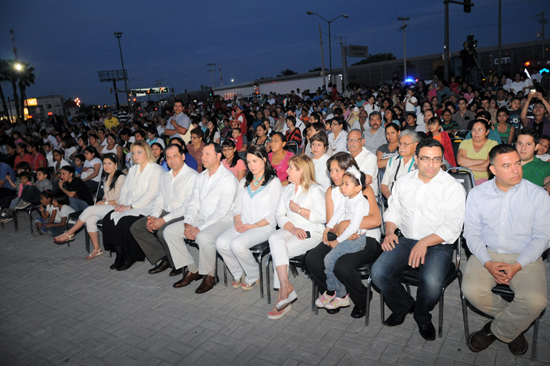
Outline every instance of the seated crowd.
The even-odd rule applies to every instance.
[[[435,329],[430,318],[453,262],[454,243],[463,234],[471,254],[465,268],[462,290],[470,302],[495,319],[469,337],[468,346],[477,353],[497,339],[506,343],[514,355],[526,353],[527,342],[522,334],[546,306],[545,268],[541,257],[550,244],[550,137],[550,104],[543,88],[523,96],[523,89],[515,93],[505,87],[476,90],[457,79],[450,84],[436,79],[403,88],[397,81],[372,90],[348,87],[342,95],[331,85],[314,93],[258,96],[250,105],[218,99],[198,105],[175,99],[172,110],[119,112],[120,120],[110,114],[44,123],[19,121],[13,125],[4,124],[1,130],[0,195],[2,223],[10,222],[19,209],[36,206],[39,215],[32,235],[50,235],[57,244],[70,242],[84,226],[94,248],[85,259],[90,260],[108,250],[117,254],[110,268],[121,272],[146,259],[152,264],[150,275],[170,269],[169,276],[182,276],[172,287],[183,288],[195,281],[201,281],[195,292],[204,294],[215,286],[218,253],[232,276],[231,287],[249,292],[259,283],[259,268],[250,248],[267,241],[273,265],[273,287],[279,290],[277,301],[266,317],[275,320],[287,315],[298,295],[289,279],[290,258],[306,254],[304,263],[321,294],[314,304],[332,314],[353,303],[352,318],[365,317],[367,293],[357,268],[372,263],[371,279],[393,313],[384,322],[388,327],[402,324],[407,314],[412,313],[424,340],[435,340]],[[409,268],[418,269],[419,284],[415,299],[401,285],[399,273]],[[458,166],[471,169],[477,186],[469,192],[447,171]],[[509,284],[517,296],[510,304],[496,298],[490,289],[497,284]],[[198,246],[198,262],[191,256],[188,246]],[[99,238],[99,225],[103,232],[103,250]]]

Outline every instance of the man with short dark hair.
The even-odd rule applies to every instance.
[[[550,116],[547,115],[547,111],[550,115],[550,104],[544,97],[541,93],[537,92],[532,93],[528,93],[527,101],[522,110],[520,117],[524,128],[525,127],[531,127],[541,135],[550,135]],[[533,114],[532,118],[527,117],[529,106],[533,98],[537,98],[533,104],[532,110]]]
[[[387,143],[385,135],[385,130],[382,128],[380,128],[382,124],[382,119],[381,114],[377,111],[373,111],[369,116],[369,127],[364,129],[363,135],[365,142],[365,148],[374,154],[376,154],[377,149],[383,144]]]
[[[530,182],[522,178],[522,166],[519,154],[512,145],[496,145],[489,153],[490,164],[489,168],[495,177],[486,183],[476,187],[468,194],[464,234],[469,248],[472,253],[464,270],[464,278],[462,284],[462,291],[470,303],[478,309],[494,318],[479,331],[471,334],[468,340],[468,347],[475,353],[487,348],[497,339],[508,344],[509,350],[515,355],[522,355],[527,351],[528,345],[523,333],[547,306],[547,290],[545,268],[541,256],[548,247],[550,236],[550,198],[546,192]],[[509,285],[514,292],[514,300],[509,303],[490,290],[497,284]]]
[[[184,105],[182,100],[176,98],[173,109],[175,114],[169,118],[165,127],[165,135],[172,137],[183,137],[187,132],[191,123],[190,119],[184,112]]]
[[[531,128],[527,128],[520,131],[517,136],[516,149],[520,156],[522,167],[523,165],[523,178],[537,185],[545,188],[550,195],[550,163],[541,160],[535,156],[536,148],[539,142],[539,137],[537,132]]]
[[[396,326],[403,323],[408,313],[414,313],[414,318],[419,328],[420,335],[427,340],[435,340],[435,329],[431,321],[431,312],[439,300],[449,268],[452,264],[453,244],[460,235],[464,218],[465,200],[464,186],[440,168],[445,150],[439,141],[432,139],[424,139],[416,146],[416,157],[418,170],[405,174],[396,181],[389,202],[389,206],[384,215],[386,235],[382,245],[383,252],[372,267],[371,276],[373,282],[383,295],[386,303],[393,312],[385,321],[386,326]],[[419,283],[416,302],[399,281],[400,271],[409,267],[419,269]],[[395,232],[399,227],[402,237]]]
[[[467,100],[464,98],[460,98],[458,101],[458,111],[454,114],[452,120],[458,124],[459,129],[464,130],[468,128],[469,123],[475,119],[475,114],[471,111],[466,108],[468,104]]]
[[[70,206],[76,211],[81,211],[94,204],[92,195],[87,185],[78,177],[74,177],[75,168],[71,166],[62,166],[60,173],[59,189],[69,197]]]
[[[164,235],[164,229],[168,226],[184,219],[185,205],[190,199],[198,173],[185,164],[185,156],[183,147],[176,144],[168,146],[165,151],[166,161],[171,170],[162,176],[158,198],[154,201],[151,213],[148,217],[144,217],[133,223],[129,229],[151,264],[162,261],[148,272],[152,274],[156,274],[174,266]],[[182,273],[181,268],[171,270],[170,276],[175,276]]]
[[[215,271],[216,253],[215,242],[218,236],[232,225],[231,208],[236,196],[238,183],[234,175],[221,164],[222,152],[221,146],[215,143],[209,143],[204,146],[201,160],[205,170],[197,176],[191,197],[185,208],[184,223],[176,222],[166,227],[164,231],[164,237],[167,244],[176,270],[187,265],[187,271],[181,280],[172,285],[177,288],[187,286],[192,282],[203,278],[201,285],[196,289],[195,293],[203,293],[212,289],[215,283]],[[199,262],[197,266],[190,254],[184,239],[194,240],[199,247]]]

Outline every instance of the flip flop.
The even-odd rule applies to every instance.
[[[294,289],[288,296],[286,299],[281,300],[276,304],[276,308],[279,310],[281,310],[287,306],[288,305],[297,300],[297,295]]]
[[[291,304],[290,304],[287,306],[277,314],[270,312],[268,313],[267,318],[271,320],[277,320],[283,317],[287,312],[291,310]]]

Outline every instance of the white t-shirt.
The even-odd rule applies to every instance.
[[[55,208],[55,207],[53,208],[57,210],[56,218],[55,216],[54,223],[59,223],[61,222],[63,217],[68,217],[68,215],[76,211],[68,205],[63,205],[60,210],[59,207]]]
[[[91,160],[86,160],[84,163],[84,168],[90,168],[86,171],[83,171],[81,175],[81,179],[85,179],[86,178],[94,173],[94,165],[99,164],[100,166],[100,170],[97,176],[92,179],[92,180],[97,182],[99,183],[101,179],[102,167],[102,163],[100,159],[99,158],[95,158],[90,161]]]
[[[406,103],[406,112],[416,112],[416,106],[412,103],[417,103],[417,98],[413,96],[409,98],[408,94],[404,99],[404,103]]]

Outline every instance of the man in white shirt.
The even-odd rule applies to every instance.
[[[385,172],[382,178],[380,189],[385,198],[388,200],[392,193],[392,189],[395,182],[399,177],[416,169],[415,153],[417,145],[420,140],[419,134],[416,131],[406,130],[400,133],[398,147],[400,156],[396,158],[393,157],[388,160]]]
[[[520,156],[512,145],[496,145],[489,154],[490,169],[495,178],[473,189],[468,196],[464,232],[471,255],[464,270],[462,290],[468,301],[478,309],[494,318],[479,331],[471,334],[468,339],[468,346],[475,353],[487,348],[497,339],[507,344],[513,355],[522,355],[527,351],[528,345],[523,333],[547,306],[547,288],[545,268],[541,255],[547,249],[550,238],[550,197],[543,189],[522,178],[523,172]],[[492,288],[498,284],[509,285],[514,292],[514,301],[508,302],[492,292]]]
[[[364,140],[361,131],[354,129],[349,132],[347,138],[347,147],[349,152],[354,158],[358,165],[360,170],[364,173],[366,177],[365,182],[370,185],[373,190],[375,195],[378,195],[379,190],[378,177],[377,157],[363,146],[364,144]]]
[[[236,197],[238,182],[235,176],[221,164],[222,152],[221,146],[215,143],[209,143],[204,146],[201,161],[205,169],[198,176],[190,199],[185,208],[184,224],[177,222],[165,228],[164,235],[175,269],[187,266],[187,271],[181,280],[173,284],[177,288],[187,286],[193,281],[198,280],[204,276],[202,283],[194,292],[201,293],[209,291],[215,284],[215,271],[216,253],[215,242],[219,235],[232,225],[232,218],[230,210]],[[199,247],[199,259],[198,268],[190,254],[184,239],[194,240]]]
[[[160,264],[149,270],[150,275],[162,272],[170,267],[175,268],[163,234],[166,227],[184,219],[185,205],[190,199],[198,173],[185,164],[184,148],[177,144],[167,146],[165,151],[166,161],[171,170],[162,176],[159,196],[155,199],[151,214],[135,222],[129,229],[150,262],[154,264],[161,260]],[[171,270],[170,276],[175,276],[182,273],[181,268]]]
[[[444,148],[438,140],[426,139],[419,142],[416,149],[416,158],[419,169],[403,176],[396,181],[384,219],[386,227],[386,236],[382,244],[383,252],[372,267],[371,276],[373,282],[383,295],[386,303],[393,312],[385,321],[386,326],[396,326],[403,323],[408,313],[414,313],[414,318],[419,328],[420,335],[427,340],[435,340],[435,329],[431,321],[431,312],[440,298],[447,274],[452,263],[453,245],[461,233],[465,211],[465,192],[463,186],[455,179],[440,168],[443,160]],[[400,271],[410,268],[419,268],[419,283],[416,302],[399,281]],[[399,227],[402,237],[395,232]]]
[[[183,112],[184,106],[182,100],[176,99],[174,103],[174,116],[170,117],[167,122],[164,133],[171,138],[174,137],[183,137],[187,132],[190,126],[191,122],[190,118]]]

